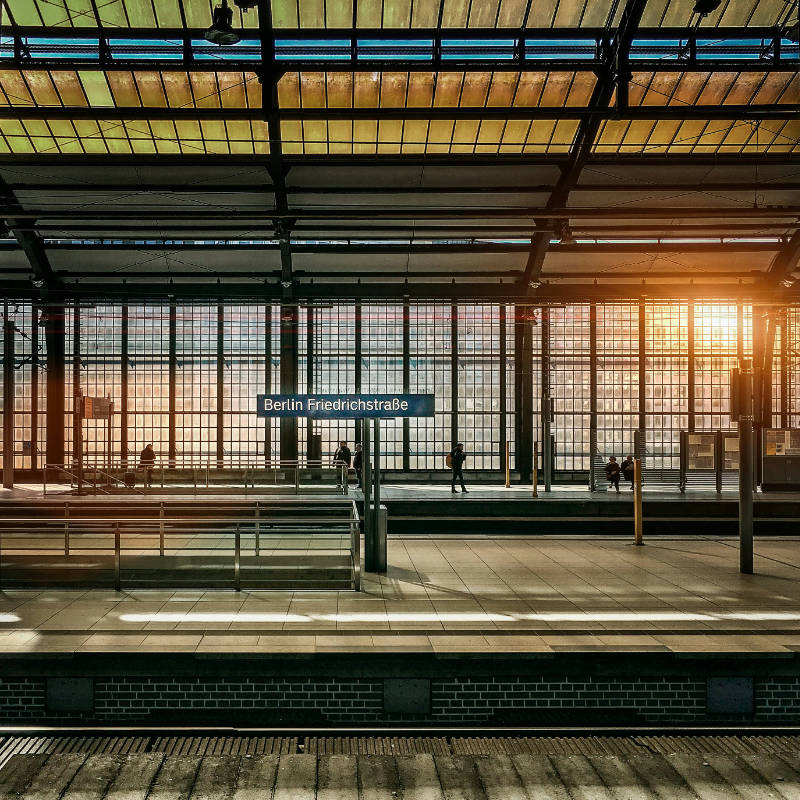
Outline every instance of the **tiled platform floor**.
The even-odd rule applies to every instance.
[[[435,483],[414,484],[408,483],[388,483],[381,486],[381,500],[454,499],[464,502],[492,500],[531,500],[532,487],[513,485],[508,488],[502,485],[483,485],[468,481],[468,494],[451,494],[449,481]],[[79,502],[83,499],[92,502],[111,502],[146,500],[167,501],[193,500],[199,497],[208,500],[242,500],[273,499],[280,496],[294,498],[294,494],[279,495],[250,490],[246,493],[239,487],[230,486],[228,492],[204,494],[201,488],[196,494],[189,486],[182,492],[160,492],[157,486],[143,493],[129,494],[95,495],[87,494],[80,497],[72,494],[69,486],[55,485],[48,487],[47,499],[62,501]],[[720,495],[711,488],[690,486],[682,494],[676,485],[663,484],[643,485],[643,496],[653,499],[681,502],[720,500],[729,501],[738,497],[738,489],[725,485]],[[561,501],[570,499],[615,502],[632,501],[632,493],[626,484],[622,485],[620,494],[606,491],[607,485],[601,482],[597,491],[591,493],[586,485],[554,485],[548,494],[540,484],[537,500],[543,501],[554,500]],[[23,500],[43,497],[41,484],[18,484],[14,490],[0,489],[0,500]],[[759,491],[756,498],[760,501],[800,501],[800,492],[777,492],[763,493]],[[363,495],[353,484],[350,488],[349,496],[361,501]],[[314,487],[310,485],[308,496],[313,496]],[[336,496],[329,493],[320,496],[331,498]]]
[[[756,575],[739,575],[736,540],[697,537],[653,540],[638,549],[625,538],[399,537],[389,539],[389,570],[387,576],[365,575],[363,592],[158,591],[56,591],[10,590],[0,595],[0,653],[80,651],[154,651],[293,653],[378,651],[550,654],[567,651],[619,651],[790,653],[800,647],[800,539],[770,539],[757,542]]]

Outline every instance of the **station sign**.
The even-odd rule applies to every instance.
[[[261,417],[308,417],[317,419],[364,418],[434,417],[434,394],[278,394],[278,395],[257,395],[257,414]]]

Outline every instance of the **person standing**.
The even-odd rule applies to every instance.
[[[630,482],[630,488],[632,492],[634,490],[635,470],[635,464],[632,456],[630,455],[626,457],[626,458],[621,467],[623,476],[626,480]]]
[[[146,488],[151,488],[152,474],[156,458],[152,444],[147,444],[140,454],[140,468],[144,470],[144,484]]]
[[[608,462],[605,466],[605,472],[610,483],[610,487],[613,486],[619,495],[620,491],[619,485],[621,472],[620,466],[617,462],[615,456],[610,456]]]
[[[460,482],[461,487],[463,494],[468,492],[464,482],[463,467],[466,457],[462,443],[457,443],[450,453],[450,464],[452,471],[451,489],[452,493],[457,493],[455,486],[457,478]]]
[[[355,444],[355,450],[353,457],[352,465],[357,477],[358,488],[363,490],[362,479],[363,457],[362,444]]]
[[[334,455],[333,461],[335,466],[340,469],[340,486],[344,486],[343,481],[347,481],[347,476],[350,468],[352,455],[346,441],[340,441],[339,446]]]

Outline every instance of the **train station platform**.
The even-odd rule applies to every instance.
[[[800,723],[800,586],[796,538],[775,537],[756,541],[755,575],[739,575],[736,540],[701,535],[655,539],[638,548],[622,537],[429,536],[389,536],[389,568],[386,575],[364,574],[361,592],[189,590],[5,590],[0,601],[0,720],[59,722],[215,719],[229,723],[335,723],[368,721],[376,726],[409,719],[420,725],[447,724],[641,723],[682,724],[721,719],[743,724]]]
[[[414,535],[444,531],[462,534],[497,534],[549,535],[556,529],[560,534],[599,535],[623,535],[633,528],[633,493],[625,486],[619,495],[604,490],[591,492],[584,486],[554,486],[550,493],[540,488],[537,497],[533,497],[531,487],[490,485],[472,487],[467,494],[451,494],[449,484],[388,484],[381,487],[381,503],[387,507],[388,531],[393,534]],[[716,535],[736,535],[738,528],[738,493],[725,487],[720,494],[708,488],[689,488],[683,493],[676,487],[646,486],[643,491],[644,535],[672,535],[683,532],[694,533],[700,524],[704,533]],[[41,485],[23,484],[12,490],[0,490],[0,503],[9,503],[4,508],[35,509],[39,517],[48,508],[62,514],[64,506],[127,510],[162,504],[212,508],[215,503],[267,503],[276,499],[276,495],[237,491],[221,495],[187,492],[183,494],[159,493],[158,489],[126,495],[87,494],[78,497],[62,486],[62,491],[50,489],[46,498],[42,498]],[[754,528],[756,535],[794,535],[800,528],[800,492],[757,492],[754,501]],[[352,487],[347,497],[354,499],[363,513],[363,494]],[[322,499],[310,491],[295,498]]]

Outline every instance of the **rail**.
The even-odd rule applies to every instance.
[[[43,497],[53,486],[67,483],[81,492],[85,486],[94,494],[121,491],[145,494],[150,490],[181,489],[211,493],[229,488],[243,489],[245,496],[249,491],[270,490],[298,495],[303,493],[348,494],[350,471],[345,464],[328,465],[296,461],[265,464],[261,462],[235,467],[218,466],[216,462],[207,461],[188,466],[164,464],[155,465],[148,476],[144,467],[122,462],[86,463],[81,468],[73,464],[45,464],[43,468]],[[142,485],[136,486],[141,479]]]
[[[360,590],[361,576],[360,520],[355,501],[256,506],[251,517],[165,517],[162,505],[158,518],[99,519],[95,517],[5,518],[0,523],[0,589],[16,586],[42,586],[138,588],[331,588]]]

